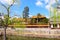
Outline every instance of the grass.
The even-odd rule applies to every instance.
[[[7,36],[7,40],[60,40],[60,39],[52,38],[46,38],[34,37],[27,37],[19,36],[15,36],[9,35],[11,36]]]
[[[7,35],[7,40],[60,40],[60,39],[54,38],[46,38],[34,37],[28,37],[20,36],[16,35],[18,36],[14,35],[16,36],[10,35],[8,37]],[[3,40],[3,37],[0,36],[0,40]]]

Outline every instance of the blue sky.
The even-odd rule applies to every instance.
[[[49,17],[49,11],[50,5],[49,1],[51,0],[20,0],[20,2],[19,6],[17,5],[12,6],[10,9],[10,16],[12,16],[16,15],[21,17],[22,15],[22,13],[24,9],[24,7],[28,6],[29,8],[29,14],[30,16],[37,15],[37,13],[39,13],[47,17]],[[6,9],[3,7],[2,8],[0,4],[0,10],[1,8],[0,12],[3,13],[7,13]],[[52,4],[56,2],[53,0],[53,3]],[[3,0],[3,1],[4,1],[5,0]],[[3,2],[2,1],[2,3],[3,3]]]
[[[20,0],[21,4],[20,2],[20,9],[19,9],[21,14],[22,14],[22,10],[23,11],[25,6],[28,6],[29,8],[29,14],[30,16],[35,15],[37,15],[37,13],[41,13],[42,15],[49,16],[49,12],[48,11],[45,7],[46,6],[42,7],[39,5],[41,4],[37,5],[36,2],[37,4],[37,0]],[[39,1],[40,1],[41,0],[39,0]]]

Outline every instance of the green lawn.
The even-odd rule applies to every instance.
[[[46,38],[34,37],[28,37],[18,36],[14,36],[10,35],[12,36],[7,36],[7,40],[60,40],[60,39],[52,38]],[[0,37],[0,40],[2,40],[4,39]]]
[[[52,38],[45,38],[33,37],[28,37],[16,36],[7,36],[7,40],[60,40],[60,39]]]

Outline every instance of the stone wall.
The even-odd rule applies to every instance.
[[[60,29],[56,29],[44,28],[14,28],[16,29],[7,28],[7,32],[6,30],[7,34],[18,35],[27,36],[36,37],[40,37],[53,38],[60,38]],[[4,29],[0,29],[0,31],[2,30]]]
[[[15,30],[22,30],[24,32],[21,34],[25,35],[23,34],[28,34],[28,37],[30,35],[38,37],[42,37],[51,38],[60,38],[60,29],[56,29],[44,28],[26,28],[22,29],[18,28]]]

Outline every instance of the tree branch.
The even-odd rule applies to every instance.
[[[3,7],[7,9],[7,8],[4,4],[0,2],[0,3]]]
[[[13,3],[7,8],[10,9],[11,5],[12,7],[15,1],[13,0]]]

